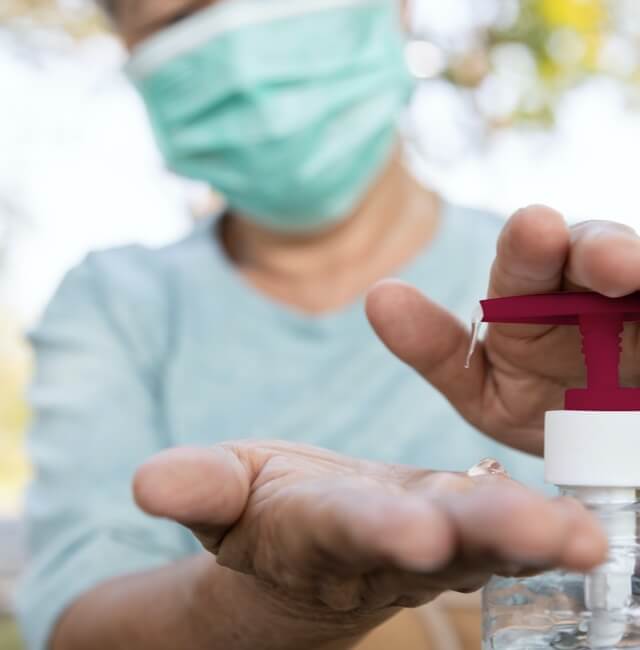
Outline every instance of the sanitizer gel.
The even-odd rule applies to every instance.
[[[587,371],[587,388],[566,391],[565,410],[546,413],[545,425],[545,478],[564,494],[580,500],[600,521],[609,541],[609,555],[605,563],[587,575],[556,571],[526,578],[493,578],[483,593],[483,650],[589,650],[640,649],[640,555],[637,490],[640,486],[640,388],[621,388],[619,378],[621,339],[625,322],[640,321],[640,293],[615,300],[591,293],[563,293],[482,301],[483,321],[490,323],[557,325],[576,325],[580,328]]]

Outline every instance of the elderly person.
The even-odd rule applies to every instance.
[[[616,224],[592,223],[569,229],[560,214],[542,206],[521,210],[504,227],[492,216],[447,204],[415,180],[405,166],[395,123],[412,89],[403,61],[403,28],[395,0],[113,0],[108,9],[131,54],[128,73],[143,96],[163,155],[176,173],[206,181],[225,196],[228,206],[177,244],[159,250],[131,247],[92,254],[67,276],[33,336],[37,358],[31,450],[37,473],[27,503],[32,561],[17,603],[31,650],[137,649],[346,650],[399,610],[429,601],[445,590],[474,591],[496,572],[515,574],[553,566],[586,571],[603,560],[607,544],[592,518],[571,500],[552,500],[509,479],[466,470],[488,455],[503,462],[515,478],[534,487],[539,482],[543,411],[560,404],[564,386],[581,382],[583,370],[577,344],[565,345],[567,333],[546,328],[492,328],[468,371],[463,368],[470,335],[460,320],[487,291],[493,296],[556,291],[578,286],[617,296],[640,287],[640,245],[634,233]]]

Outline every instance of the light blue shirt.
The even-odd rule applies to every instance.
[[[31,561],[16,602],[29,649],[43,650],[57,618],[75,598],[108,578],[159,567],[200,550],[190,533],[173,523],[149,518],[135,508],[129,488],[137,465],[163,448],[176,445],[204,446],[236,438],[282,439],[319,445],[350,455],[440,469],[465,470],[488,455],[501,459],[512,475],[530,484],[542,485],[542,462],[505,448],[469,427],[439,394],[385,349],[368,325],[361,301],[330,316],[312,317],[273,302],[249,286],[227,260],[208,221],[178,244],[157,251],[135,246],[92,254],[66,277],[32,337],[37,356],[37,370],[31,396],[36,416],[29,443],[37,474],[28,496],[27,515]],[[485,213],[448,206],[435,240],[398,275],[466,320],[484,294],[501,222]]]

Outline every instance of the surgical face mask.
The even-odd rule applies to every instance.
[[[144,98],[159,146],[170,168],[184,176],[205,181],[224,195],[232,209],[270,228],[287,231],[301,231],[321,228],[349,214],[387,164],[396,143],[396,122],[413,86],[404,59],[404,40],[397,0],[222,0],[149,38],[134,50],[127,71]]]

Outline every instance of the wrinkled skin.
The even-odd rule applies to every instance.
[[[606,542],[595,523],[577,503],[567,499],[549,501],[506,478],[489,476],[476,478],[357,460],[298,444],[244,442],[217,446],[209,450],[177,449],[161,453],[139,470],[134,486],[138,504],[153,515],[171,518],[190,528],[222,566],[257,577],[265,589],[293,607],[318,608],[319,612],[365,617],[398,607],[420,605],[447,589],[470,591],[479,588],[493,573],[516,574],[558,565],[584,571],[605,558]]]

